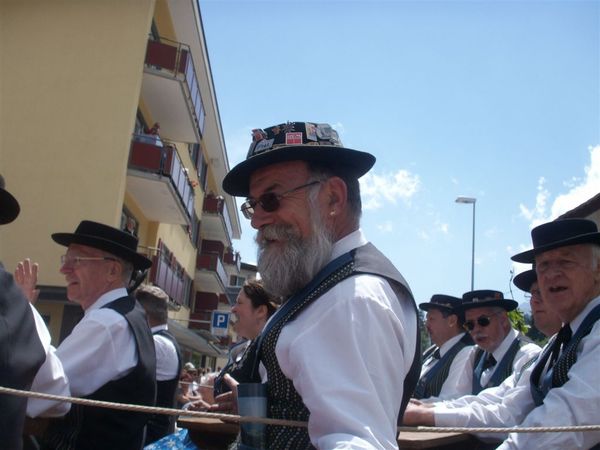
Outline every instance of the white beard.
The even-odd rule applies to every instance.
[[[311,215],[311,223],[312,231],[309,237],[303,239],[290,225],[270,225],[263,228],[257,233],[256,240],[259,248],[258,253],[258,269],[266,290],[272,294],[282,298],[284,302],[290,296],[308,284],[314,277],[329,261],[332,255],[333,241],[331,234],[323,225],[318,213]],[[270,244],[268,240],[280,240],[278,244]]]

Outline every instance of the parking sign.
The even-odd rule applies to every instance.
[[[211,329],[211,333],[216,336],[227,336],[228,325],[230,313],[222,311],[212,311]]]

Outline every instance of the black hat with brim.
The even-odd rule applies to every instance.
[[[425,302],[418,305],[421,310],[428,311],[432,309],[437,309],[443,312],[451,314],[455,314],[455,308],[461,304],[461,299],[456,297],[451,296],[442,294],[436,294],[431,297],[430,302]]]
[[[514,277],[513,282],[515,286],[521,290],[529,293],[531,289],[532,284],[537,281],[537,272],[533,269],[531,269],[518,274]]]
[[[258,169],[273,164],[298,160],[329,165],[335,170],[348,176],[359,178],[370,170],[375,162],[375,157],[369,153],[342,147],[338,134],[330,125],[306,122],[289,122],[264,129],[256,129],[252,131],[253,139],[245,161],[238,164],[228,172],[223,181],[223,189],[230,194],[236,196],[249,196],[249,183],[252,173]]]
[[[535,256],[547,251],[566,246],[589,243],[600,245],[600,233],[595,222],[587,219],[561,219],[543,224],[533,229],[531,233],[533,249],[511,256],[511,260],[522,263],[533,263],[535,260]]]
[[[5,183],[4,179],[0,174],[0,224],[6,224],[10,223],[16,219],[20,212],[20,206],[16,198],[5,189]]]
[[[56,233],[52,234],[52,239],[59,244],[67,247],[72,244],[77,244],[95,248],[107,252],[133,264],[135,270],[144,270],[151,267],[152,261],[141,254],[137,253],[138,239],[133,235],[107,225],[92,221],[84,220],[78,226],[74,233]]]
[[[518,304],[515,300],[509,299],[505,299],[502,292],[493,290],[473,290],[475,291],[466,292],[462,297],[462,303],[457,309],[464,311],[470,309],[488,307],[499,307],[504,309],[507,311],[511,311],[517,308]]]

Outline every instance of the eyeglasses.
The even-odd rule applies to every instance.
[[[480,326],[482,327],[486,327],[490,325],[492,317],[501,313],[500,311],[497,312],[488,316],[484,315],[480,316],[476,319],[476,323]],[[466,321],[463,325],[463,328],[467,331],[472,331],[475,327],[475,321],[471,320],[468,320],[470,321]]]
[[[81,256],[61,255],[60,259],[61,263],[61,266],[69,265],[70,266],[74,266],[79,264],[83,261],[101,261],[106,260],[113,261],[117,261],[117,259],[113,257],[87,257]]]
[[[281,194],[277,194],[273,192],[267,192],[258,197],[258,199],[247,199],[241,206],[240,210],[247,219],[251,219],[255,213],[256,205],[260,205],[265,212],[275,212],[280,206],[280,200],[286,196],[292,193],[311,186],[321,183],[321,181],[314,181],[307,183],[289,190]]]

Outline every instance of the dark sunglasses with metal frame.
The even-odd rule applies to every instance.
[[[492,317],[501,313],[501,311],[492,314],[488,316],[484,315],[480,316],[476,319],[477,324],[482,327],[486,327],[490,325]],[[475,321],[471,320],[467,320],[463,325],[463,328],[467,331],[472,331],[475,327]]]
[[[280,200],[290,194],[305,188],[321,183],[321,181],[317,180],[301,185],[279,194],[272,192],[267,192],[258,197],[258,199],[249,198],[241,205],[240,210],[247,219],[252,219],[255,212],[256,205],[260,205],[265,212],[275,212],[280,206]]]

